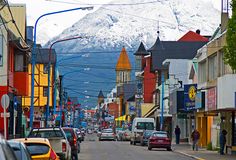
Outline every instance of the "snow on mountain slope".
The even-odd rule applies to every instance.
[[[72,41],[61,44],[56,48],[65,53],[68,49],[72,52],[84,50],[110,50],[119,49],[123,46],[133,49],[136,49],[141,40],[149,47],[152,45],[156,38],[158,25],[159,27],[161,40],[176,40],[190,30],[200,29],[202,35],[211,35],[220,23],[220,12],[214,8],[212,3],[208,1],[202,0],[157,0],[157,2],[137,5],[106,5],[94,12],[87,15],[72,26],[63,31],[60,35],[52,39],[53,42],[57,39],[62,39],[66,37],[72,37],[78,35],[90,37],[79,41]],[[131,4],[143,2],[150,2],[150,0],[122,0],[124,1],[115,0],[110,3],[117,4],[118,3]]]

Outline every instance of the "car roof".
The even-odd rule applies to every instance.
[[[46,128],[35,128],[31,129],[34,131],[35,130],[60,130],[60,128],[58,127],[50,127]]]
[[[167,134],[167,132],[165,131],[154,131],[153,134],[155,133],[159,134],[157,133],[162,134]]]
[[[39,143],[46,144],[50,146],[51,146],[49,140],[46,138],[18,138],[20,139],[15,139],[13,140],[19,141],[25,143]]]

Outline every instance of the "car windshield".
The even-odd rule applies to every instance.
[[[40,137],[44,138],[57,137],[63,137],[63,135],[61,131],[59,130],[33,130],[29,135],[29,137]]]
[[[18,143],[10,142],[9,143],[14,152],[16,156],[17,157],[21,157],[21,153],[22,154],[20,149],[20,145]]]
[[[25,143],[28,149],[31,156],[37,155],[41,155],[46,154],[48,153],[50,148],[49,147],[48,145],[40,143]]]
[[[154,126],[153,122],[138,122],[137,125],[137,129],[146,130],[154,130]]]
[[[146,130],[144,133],[145,136],[150,136],[153,132],[153,130],[148,130],[150,131]]]
[[[153,132],[153,137],[156,137],[167,138],[167,133],[163,132],[155,132],[154,134]]]
[[[109,130],[103,130],[102,133],[112,133],[112,130],[108,129]]]

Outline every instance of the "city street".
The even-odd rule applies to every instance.
[[[136,146],[130,145],[129,142],[111,141],[103,141],[99,142],[96,137],[95,135],[87,135],[86,139],[85,141],[81,143],[81,152],[79,155],[79,159],[82,160],[155,160],[171,160],[175,159],[182,160],[193,160],[190,158],[177,153],[167,151],[164,149],[153,149],[152,151],[148,151],[147,147],[143,147],[138,145]]]

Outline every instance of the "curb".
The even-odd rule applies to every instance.
[[[173,152],[178,153],[188,157],[192,158],[196,160],[205,160],[205,159],[192,155],[188,154],[184,152],[179,151],[175,151]]]

